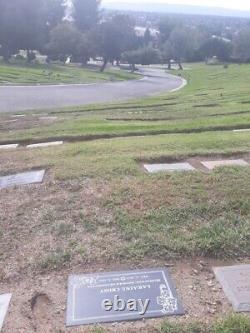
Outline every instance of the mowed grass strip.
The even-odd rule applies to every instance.
[[[89,138],[101,137],[107,135],[115,135],[119,136],[128,135],[136,135],[165,134],[199,132],[210,130],[228,130],[245,128],[249,128],[250,124],[250,112],[249,114],[226,116],[210,117],[191,119],[182,119],[170,121],[152,122],[154,121],[142,121],[126,122],[122,121],[118,122],[96,119],[82,119],[59,122],[52,127],[47,125],[47,128],[39,127],[35,129],[19,130],[10,133],[6,135],[4,132],[0,135],[0,140],[24,140],[55,138],[63,138],[67,140],[66,138],[86,136]]]
[[[49,65],[43,64],[35,64],[19,63],[15,62],[11,64],[6,64],[0,61],[0,85],[23,85],[46,84],[62,84],[87,83],[111,81],[116,81],[134,79],[138,77],[137,75],[128,72],[115,70],[108,70],[102,73],[96,69],[92,69],[84,68],[80,66],[72,65],[50,64]]]
[[[31,166],[33,167],[43,165],[53,168],[58,179],[75,179],[83,176],[98,177],[111,177],[115,176],[124,177],[125,175],[134,176],[140,176],[141,170],[137,161],[169,159],[173,160],[184,159],[188,156],[222,154],[247,153],[250,149],[250,132],[245,132],[219,131],[217,132],[208,132],[189,134],[177,134],[150,136],[142,137],[120,138],[105,140],[98,140],[87,142],[66,143],[63,145],[56,147],[28,150],[24,147],[11,152],[5,151],[1,152],[2,156],[7,157],[6,161],[17,158],[19,168]],[[6,164],[4,159],[2,159],[1,168],[2,172],[6,172],[11,169],[10,165]]]

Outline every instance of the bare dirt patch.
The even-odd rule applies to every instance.
[[[123,242],[111,224],[112,218],[109,212],[104,209],[101,203],[109,196],[110,189],[108,183],[86,179],[82,181],[54,182],[51,176],[40,186],[27,186],[0,191],[2,213],[0,220],[1,231],[5,237],[0,241],[1,247],[1,264],[0,291],[12,291],[14,296],[3,333],[12,332],[90,332],[90,327],[66,329],[64,324],[68,275],[72,273],[79,273],[163,266],[170,266],[181,297],[188,313],[184,318],[208,318],[215,316],[217,312],[229,310],[228,305],[221,291],[214,282],[208,283],[212,278],[211,267],[214,263],[202,263],[198,260],[186,262],[166,262],[162,260],[145,259],[144,261],[132,260],[121,263],[117,262],[116,254],[116,244]],[[142,322],[111,325],[104,325],[108,332],[150,332],[161,321],[154,319]],[[165,205],[171,205],[173,201],[170,195],[168,200],[164,199]],[[138,206],[130,207],[134,210],[144,208],[136,201]],[[69,257],[64,257],[64,250],[69,252]]]
[[[95,265],[85,264],[81,263],[71,268],[34,277],[35,278],[26,277],[7,283],[0,283],[1,290],[11,290],[14,295],[13,301],[11,305],[11,310],[7,315],[3,333],[15,332],[32,333],[37,332],[41,333],[58,332],[62,333],[67,332],[78,332],[87,333],[92,332],[93,326],[84,326],[66,329],[65,324],[65,316],[67,292],[67,279],[69,274],[78,274],[83,273],[98,272],[151,267],[169,267],[180,297],[184,305],[186,311],[186,315],[182,317],[173,317],[168,319],[171,321],[185,321],[196,319],[208,322],[223,314],[230,312],[231,308],[220,286],[216,281],[212,271],[212,267],[226,264],[220,261],[202,260],[198,259],[194,261],[168,262],[157,260],[145,260],[139,263],[125,262],[121,263],[115,262],[108,264],[100,263]],[[118,333],[147,332],[154,332],[164,318],[162,319],[150,319],[145,321],[129,322],[102,325],[106,332]],[[28,307],[30,300],[33,300],[34,306]],[[231,266],[232,262],[226,262]]]
[[[7,117],[1,118],[0,123],[0,130],[5,132],[18,130],[22,130],[35,128],[43,126],[51,125],[53,123],[62,121],[62,118],[55,119],[44,116],[45,118],[41,116],[29,115],[28,114],[24,116],[26,117]]]
[[[31,309],[33,313],[34,319],[34,327],[36,332],[39,333],[53,333],[55,325],[54,323],[53,325],[53,305],[51,301],[47,295],[45,294],[37,294],[32,298],[31,303]]]

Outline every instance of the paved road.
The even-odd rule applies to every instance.
[[[157,94],[179,88],[184,84],[181,78],[166,74],[163,70],[150,68],[144,68],[140,70],[145,76],[143,79],[117,82],[101,83],[86,85],[81,84],[77,85],[19,86],[0,86],[0,112],[14,112],[28,110],[34,110],[50,108],[85,105],[94,103],[115,102],[127,100],[135,98]]]

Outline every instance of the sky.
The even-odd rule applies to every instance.
[[[250,0],[237,0],[239,1],[231,0],[103,0],[102,3],[106,3],[104,2],[111,3],[120,3],[124,2],[139,3],[147,3],[178,4],[190,5],[203,6],[219,7],[231,9],[246,10],[250,10]]]

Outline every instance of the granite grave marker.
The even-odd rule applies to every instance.
[[[232,304],[235,311],[238,312],[250,312],[250,265],[237,265],[233,266],[218,267],[214,268],[214,272],[224,291],[226,295]]]
[[[24,114],[15,114],[17,115],[13,115],[10,117],[21,118],[27,116]]]
[[[0,145],[0,150],[17,149],[16,148],[18,147],[18,144],[10,144],[6,145]]]
[[[211,170],[217,167],[228,166],[248,166],[249,164],[245,161],[242,159],[237,159],[233,160],[221,160],[209,161],[205,161],[201,162],[204,166],[210,170]]]
[[[188,163],[184,162],[185,163],[179,163],[161,164],[144,164],[144,168],[150,173],[154,173],[162,171],[171,171],[169,172],[178,171],[193,171],[196,169]]]
[[[63,141],[53,141],[55,142],[50,142],[40,143],[27,145],[27,148],[40,148],[54,146],[62,145],[63,143]]]
[[[66,325],[71,326],[108,322],[128,321],[146,318],[185,314],[169,274],[168,270],[160,268],[155,269],[138,270],[128,271],[90,274],[82,275],[74,275],[69,277],[68,286],[67,314]]]
[[[6,316],[9,305],[12,295],[10,294],[2,294],[4,295],[0,295],[0,332],[1,330],[2,329],[5,317]]]
[[[0,189],[12,186],[20,185],[24,185],[36,183],[40,183],[44,180],[43,179],[45,172],[45,170],[40,170],[36,171],[32,171],[11,175],[0,177]]]
[[[239,129],[235,130],[232,131],[236,132],[246,132],[250,131],[250,129]]]
[[[59,118],[56,116],[44,116],[39,118],[41,120],[55,120]]]

